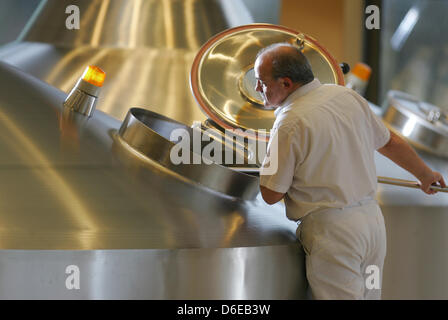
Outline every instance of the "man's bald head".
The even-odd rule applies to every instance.
[[[300,49],[288,43],[275,43],[259,51],[256,59],[260,59],[271,70],[272,76],[275,79],[287,77],[290,78],[293,83],[299,83],[302,85],[309,83],[314,79],[314,75],[307,59],[300,50]]]

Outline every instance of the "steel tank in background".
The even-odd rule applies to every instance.
[[[0,48],[0,59],[68,93],[79,76],[87,65],[96,65],[107,71],[108,79],[102,91],[102,103],[98,108],[120,120],[124,118],[130,106],[144,106],[154,111],[186,124],[205,120],[190,93],[188,79],[192,62],[197,51],[213,35],[228,28],[254,22],[245,4],[240,0],[99,0],[43,0],[38,7],[17,41]],[[66,21],[69,16],[66,12],[66,8],[71,5],[77,5],[80,11],[80,29],[67,30]]]

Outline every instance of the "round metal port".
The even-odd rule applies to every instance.
[[[193,145],[198,141],[197,137],[201,132],[169,118],[148,110],[139,108],[131,108],[121,126],[118,135],[123,142],[142,155],[158,163],[164,167],[190,181],[226,195],[247,200],[254,200],[259,190],[259,180],[257,176],[252,175],[237,171],[223,165],[213,162],[202,153],[209,143],[216,143],[216,141],[205,141],[200,137],[200,146]],[[178,153],[180,143],[189,147],[188,156],[183,155],[181,158],[186,161],[181,161]],[[229,151],[224,145],[223,152]]]

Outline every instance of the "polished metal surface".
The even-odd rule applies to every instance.
[[[179,299],[183,300],[190,299],[297,299],[304,298],[305,285],[304,280],[304,266],[296,263],[303,260],[302,254],[295,245],[280,245],[278,246],[226,248],[214,248],[163,250],[6,250],[0,251],[0,299]],[[79,270],[80,284],[79,289],[67,290],[66,283],[68,275],[66,271],[68,266],[77,266]]]
[[[80,78],[76,84],[70,92],[63,103],[64,107],[71,109],[86,116],[90,117],[94,111],[98,98],[99,92],[101,88],[87,82]]]
[[[216,123],[223,128],[236,129],[271,130],[275,118],[273,110],[264,108],[260,94],[254,90],[256,82],[253,67],[256,55],[261,49],[271,44],[279,42],[286,42],[303,47],[303,52],[310,62],[316,77],[323,83],[345,84],[341,68],[328,51],[313,38],[282,26],[263,24],[253,24],[237,27],[224,31],[210,39],[199,51],[193,63],[190,79],[193,94],[204,112]]]
[[[91,116],[95,109],[95,106],[97,101],[97,97],[93,97],[78,89],[74,88],[64,102],[64,107],[71,109],[82,114],[86,116]]]
[[[440,113],[436,118],[434,113],[437,107],[421,101],[410,95],[399,91],[389,91],[387,99],[387,109],[383,118],[385,122],[389,127],[403,136],[412,144],[418,148],[442,156],[448,157],[448,124],[441,117]]]
[[[195,151],[193,140],[197,134],[197,140],[202,142],[201,131],[195,133],[193,129],[171,119],[147,110],[136,108],[132,108],[128,113],[119,130],[118,135],[125,144],[143,156],[155,161],[193,183],[201,185],[230,196],[250,200],[254,200],[259,192],[259,178],[255,176],[236,171],[219,164],[212,162],[212,159],[204,159],[203,147],[200,144]],[[188,163],[184,163],[174,164],[171,158],[172,149],[176,142],[170,141],[172,130],[180,130],[188,135],[188,145],[190,153],[188,156]],[[209,160],[211,164],[206,164],[204,160]],[[200,159],[193,159],[195,155]],[[198,160],[196,164],[194,160]]]
[[[199,47],[213,35],[227,28],[237,25],[252,18],[246,7],[241,1],[229,0],[97,0],[79,0],[75,2],[66,0],[43,0],[34,20],[29,22],[20,39],[24,41],[48,43],[64,46],[121,47],[133,48],[138,47],[165,48],[173,48],[195,50]],[[69,14],[54,14],[65,13],[67,6],[74,4],[81,10],[80,30],[66,28],[66,21]]]
[[[192,124],[195,120],[202,121],[206,118],[197,106],[189,90],[188,79],[192,63],[197,50],[213,35],[228,28],[253,22],[251,17],[242,1],[236,0],[80,0],[74,2],[69,0],[48,0],[43,2],[26,27],[18,41],[0,48],[0,60],[10,63],[67,93],[71,90],[76,79],[80,77],[86,65],[96,65],[102,68],[107,74],[108,79],[103,88],[100,97],[104,100],[99,109],[122,121],[130,106],[142,106],[188,125]],[[80,29],[67,30],[65,21],[69,15],[65,13],[66,6],[77,4],[80,10]]]
[[[305,293],[304,255],[295,237],[296,224],[286,219],[282,205],[268,206],[259,198],[247,201],[223,194],[179,176],[157,162],[130,151],[118,137],[120,122],[98,110],[89,118],[63,107],[64,93],[9,65],[0,62],[0,152],[0,222],[0,298],[62,298],[67,299],[111,298],[248,299],[290,299],[303,298]],[[78,290],[66,290],[66,266],[79,266],[82,287]],[[107,101],[99,98],[99,107]]]

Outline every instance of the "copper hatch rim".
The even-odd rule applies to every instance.
[[[305,40],[319,48],[329,62],[336,75],[338,85],[345,85],[344,77],[341,69],[335,58],[331,55],[329,51],[324,47],[315,39],[301,32],[284,26],[262,23],[255,23],[236,27],[225,30],[217,34],[208,40],[200,49],[196,55],[191,68],[190,77],[190,87],[194,96],[202,111],[212,120],[217,124],[224,129],[228,129],[232,130],[239,129],[239,127],[227,122],[225,118],[222,118],[216,115],[201,95],[199,87],[199,67],[203,57],[213,45],[221,39],[231,34],[245,30],[261,29],[265,28],[286,32],[298,36],[300,35]],[[259,139],[268,140],[269,136],[253,137]]]

